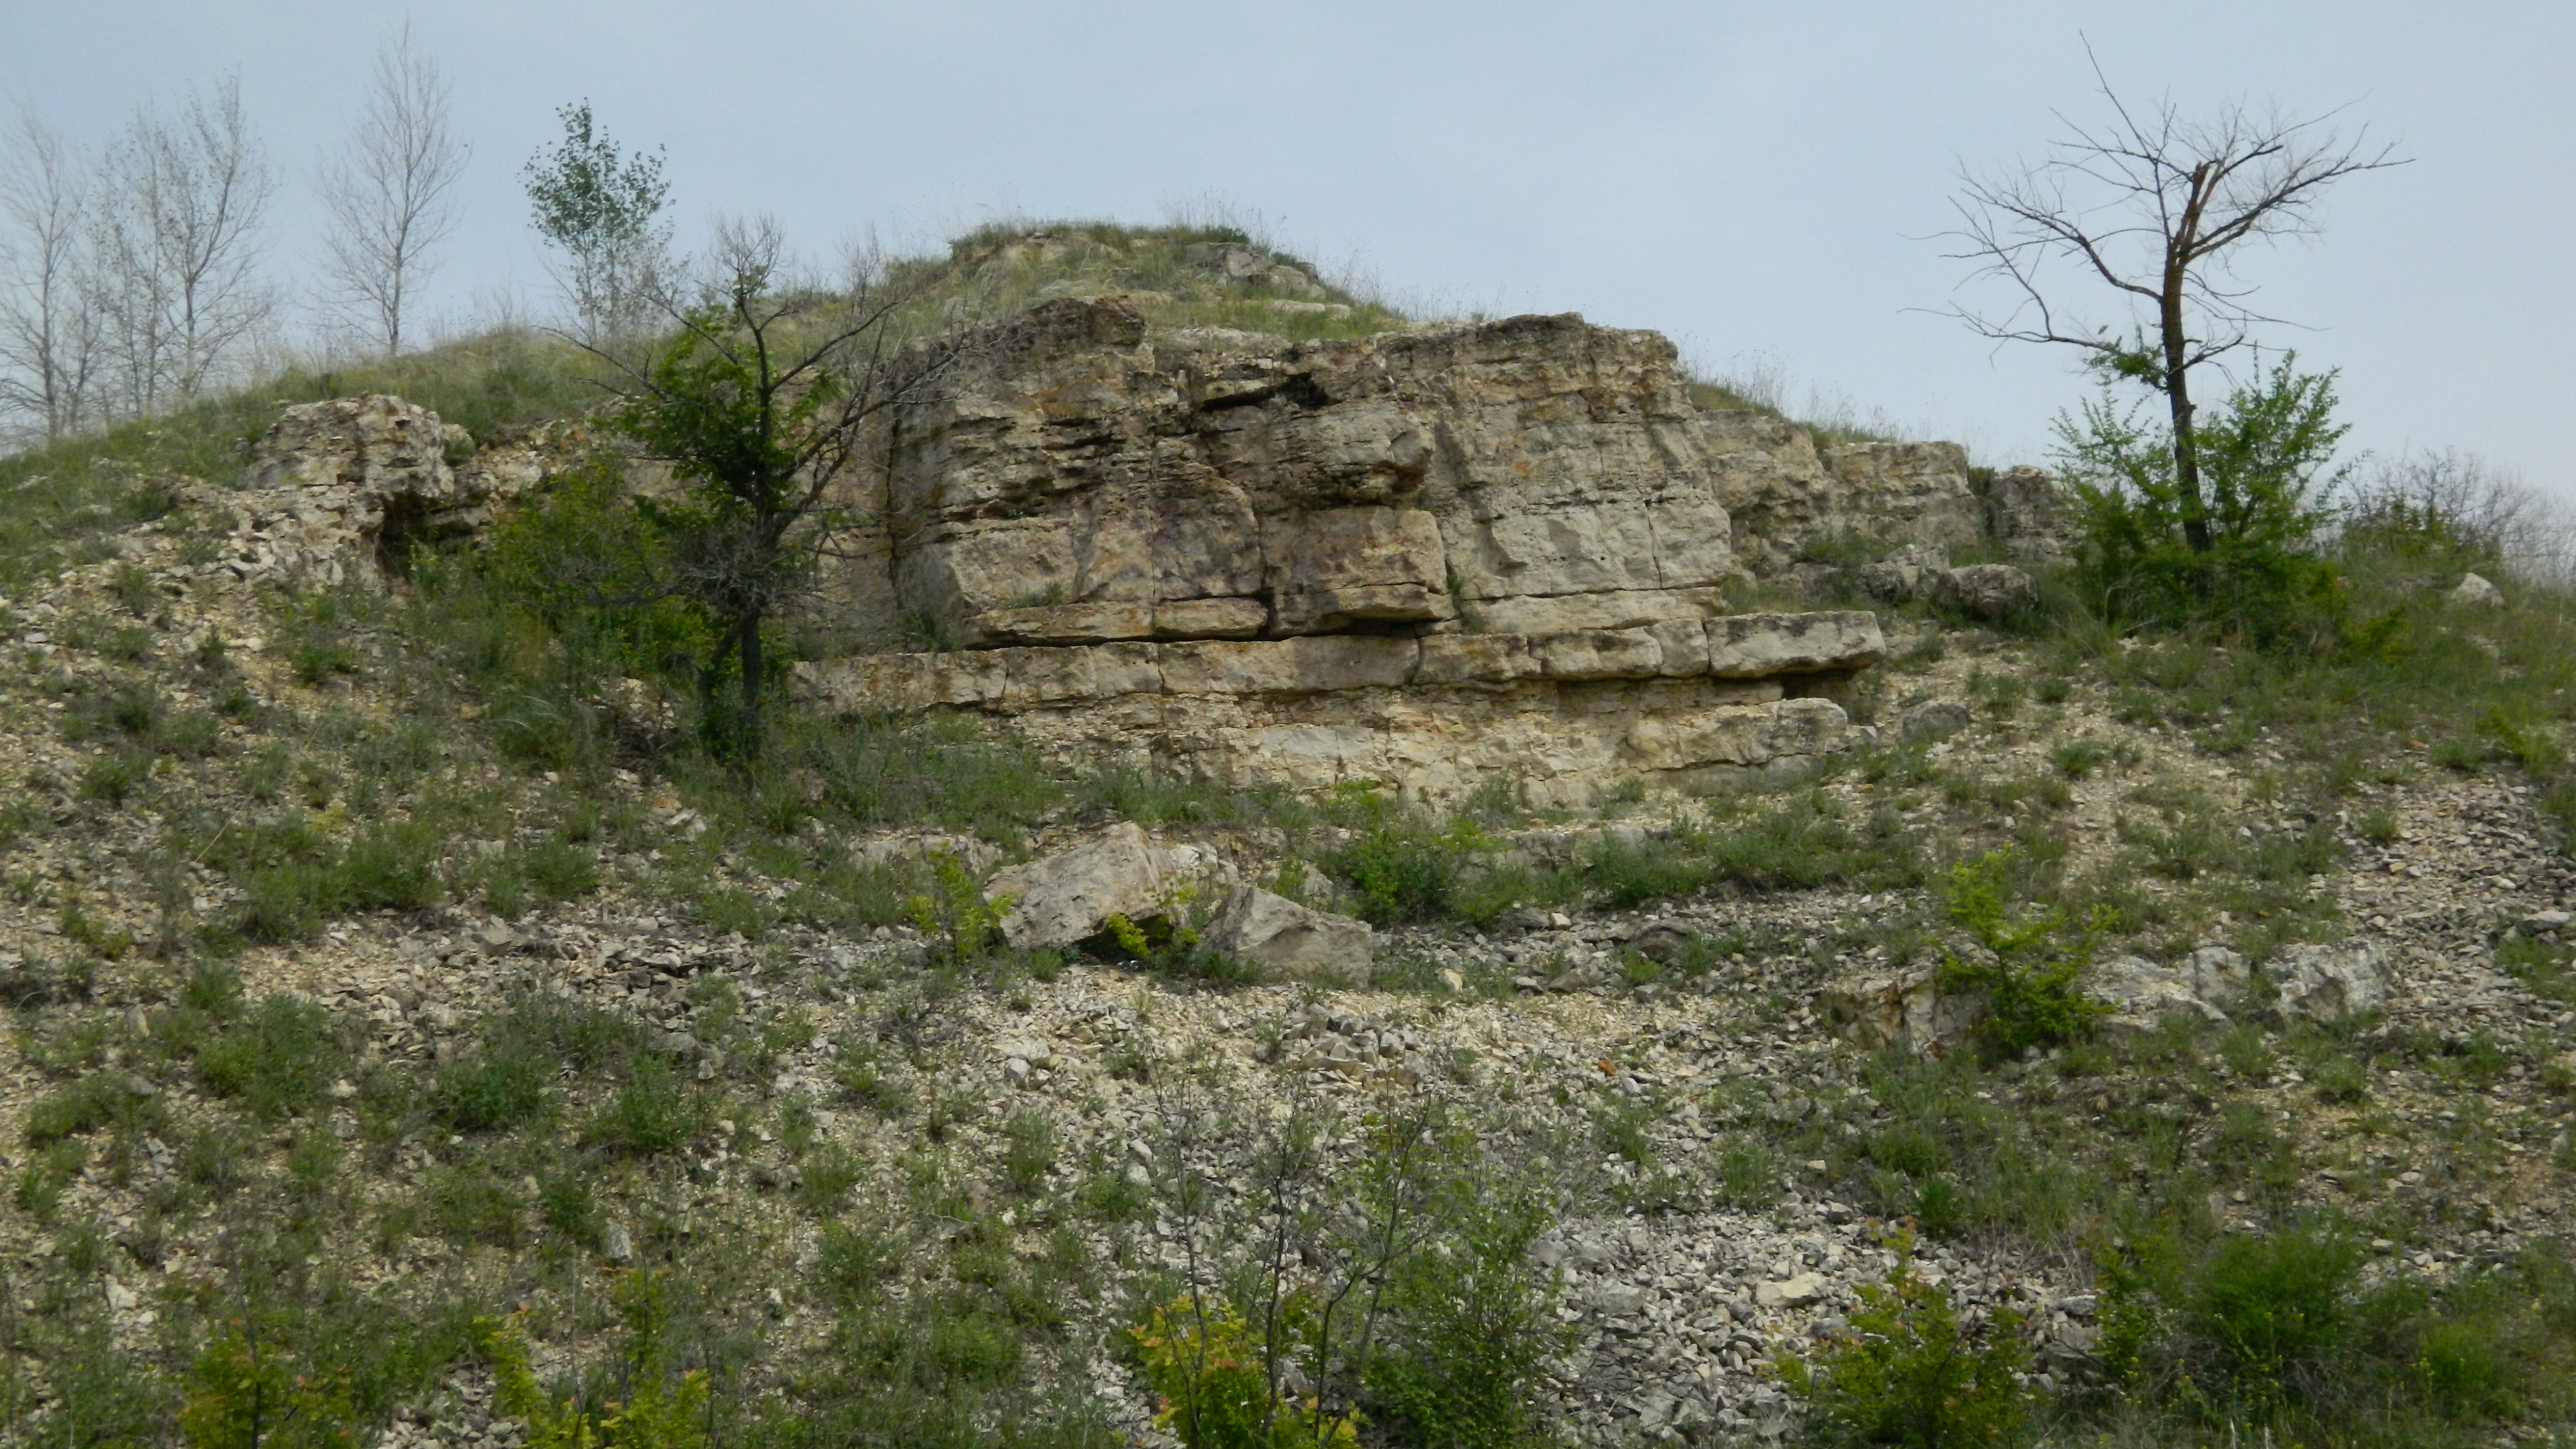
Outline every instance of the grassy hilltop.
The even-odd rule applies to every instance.
[[[2518,562],[2470,507],[2378,508],[2312,544],[2340,610],[2333,628],[2258,643],[2218,622],[2123,622],[2072,574],[2000,625],[1921,603],[1876,604],[1893,651],[1851,701],[1883,740],[1784,790],[1531,815],[1498,790],[1441,819],[1362,790],[1299,800],[1118,771],[1053,770],[1005,734],[781,709],[772,746],[748,766],[702,748],[672,619],[569,612],[523,586],[504,547],[426,546],[385,589],[235,584],[220,566],[246,448],[289,404],[374,391],[425,404],[486,447],[584,417],[601,396],[586,353],[516,331],[330,373],[296,373],[186,410],[0,458],[0,1439],[31,1444],[1113,1444],[1169,1432],[1195,1445],[1729,1442],[2451,1445],[2576,1440],[2576,964],[2575,771],[2576,591]],[[972,877],[1122,819],[1381,927],[1379,977],[1364,991],[1263,982],[1164,938],[1084,955],[999,949]],[[990,227],[911,267],[918,327],[988,321],[1057,295],[1134,294],[1152,326],[1352,337],[1410,324],[1223,230]],[[1819,994],[1833,977],[1914,962],[1997,1003],[1983,1028],[1935,1057],[1850,1040]],[[2209,945],[2250,962],[2253,994],[2219,1019],[2120,1029],[2072,989],[2120,956],[2174,960]],[[2268,964],[2359,938],[2389,963],[2387,1003],[2332,1021],[2275,1010]],[[1966,704],[1964,730],[1907,739],[1897,722],[1927,700]],[[2495,605],[2451,592],[2472,571],[2502,587]],[[823,630],[789,621],[785,653],[822,649]]]

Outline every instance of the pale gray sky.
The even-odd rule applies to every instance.
[[[2350,181],[2327,201],[2324,237],[2253,260],[2268,309],[2314,329],[2274,333],[2310,363],[2340,367],[2355,446],[2469,448],[2558,491],[2576,490],[2576,288],[2568,259],[2576,197],[2576,4],[2366,0],[2205,3],[1505,3],[1035,3],[1025,0],[706,3],[455,0],[433,7],[346,0],[14,0],[0,29],[0,86],[79,140],[104,139],[136,105],[233,70],[288,187],[271,221],[274,264],[290,286],[313,252],[312,162],[357,106],[372,54],[406,19],[456,82],[456,124],[474,146],[463,231],[447,249],[434,300],[460,319],[499,288],[546,296],[517,181],[520,164],[555,133],[554,107],[586,96],[621,141],[665,145],[684,245],[717,213],[770,210],[817,254],[870,225],[894,239],[932,239],[1000,214],[1157,220],[1171,201],[1215,194],[1267,217],[1282,242],[1330,266],[1356,260],[1392,291],[1490,310],[1578,310],[1600,323],[1659,328],[1715,370],[1766,357],[1809,390],[2008,463],[2038,455],[2049,417],[2083,388],[2064,355],[1990,346],[1938,315],[1964,273],[1929,236],[1950,224],[1957,169],[2036,152],[2059,128],[2051,112],[2097,115],[2085,39],[2123,91],[2203,107],[2244,95],[2306,113],[2334,108],[2403,145],[2415,165]]]

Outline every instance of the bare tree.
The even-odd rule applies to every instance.
[[[415,50],[408,24],[378,55],[367,99],[348,147],[323,168],[319,185],[331,226],[325,242],[326,268],[343,301],[367,316],[388,355],[401,351],[407,305],[433,268],[426,253],[454,230],[460,212],[453,191],[470,151],[454,137],[449,121],[450,86],[435,60]]]
[[[88,235],[89,179],[81,159],[31,111],[20,111],[16,143],[0,170],[0,408],[26,415],[49,441],[74,432],[87,421],[102,350],[101,322],[90,291]]]
[[[225,77],[210,95],[192,94],[173,118],[147,106],[110,150],[102,173],[94,234],[100,261],[98,294],[123,407],[142,414],[197,396],[218,380],[231,356],[273,315],[274,299],[260,277],[259,225],[275,185],[240,103],[237,78]]]
[[[1964,174],[1956,257],[1978,263],[1977,276],[2000,279],[2011,301],[2001,313],[1955,308],[1955,314],[1989,339],[2063,344],[2083,350],[2093,364],[2159,390],[2166,401],[2186,539],[2193,550],[2206,553],[2212,542],[2193,424],[2192,370],[2252,343],[2255,326],[2277,321],[2254,310],[2237,262],[2254,245],[2315,232],[2317,203],[2328,186],[2350,175],[2405,164],[2388,146],[2370,144],[2365,129],[2347,141],[2329,127],[2334,114],[2300,119],[2232,102],[2206,120],[2186,117],[2171,98],[2135,108],[2117,94],[2095,63],[2095,77],[2111,118],[2097,127],[2058,117],[2066,132],[2042,160],[1988,175]],[[2118,311],[2109,321],[2086,315],[2068,297],[2107,288]],[[2073,272],[2063,291],[2052,267]]]

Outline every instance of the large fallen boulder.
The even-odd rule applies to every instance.
[[[1007,903],[998,927],[1006,943],[1023,949],[1067,947],[1099,934],[1112,914],[1137,922],[1160,917],[1169,907],[1163,890],[1167,863],[1135,823],[1120,823],[1071,848],[995,873],[986,883],[987,899]]]
[[[1201,935],[1203,946],[1268,975],[1356,984],[1365,981],[1370,971],[1373,931],[1366,923],[1314,909],[1257,887],[1241,886],[1231,893]]]

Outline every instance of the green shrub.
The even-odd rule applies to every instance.
[[[1438,1235],[1439,1250],[1404,1256],[1394,1268],[1383,1306],[1384,1325],[1362,1364],[1359,1376],[1372,1430],[1381,1442],[1435,1449],[1508,1449],[1548,1442],[1538,1395],[1551,1361],[1569,1345],[1570,1331],[1557,1321],[1552,1281],[1529,1257],[1530,1246],[1554,1221],[1547,1201],[1525,1184],[1454,1178],[1444,1182],[1427,1215]]]
[[[1437,822],[1371,788],[1346,786],[1337,789],[1330,806],[1331,814],[1353,832],[1352,838],[1325,854],[1321,864],[1355,892],[1354,914],[1379,925],[1432,918],[1442,913],[1468,867],[1493,849],[1493,842],[1476,822],[1465,817]]]
[[[2312,1396],[2355,1338],[2357,1319],[2352,1299],[2363,1254],[2349,1238],[2330,1230],[2296,1229],[2270,1236],[2231,1237],[2219,1243],[2198,1271],[2182,1313],[2182,1328],[2189,1346],[2182,1373],[2205,1386],[2216,1401],[2258,1409]]]
[[[1880,1283],[1863,1285],[1846,1329],[1829,1337],[1805,1360],[1785,1352],[1774,1362],[1781,1379],[1807,1405],[1809,1442],[1826,1446],[1901,1446],[1905,1449],[1987,1449],[2017,1442],[2026,1431],[2033,1395],[2016,1379],[2027,1359],[2017,1315],[1998,1311],[1981,1331],[1962,1321],[1946,1290],[1922,1277],[1913,1266],[1908,1239],[1898,1238],[1899,1261]]]
[[[1179,1438],[1186,1449],[1358,1449],[1356,1413],[1330,1410],[1311,1397],[1300,1399],[1273,1384],[1262,1345],[1244,1315],[1221,1298],[1189,1294],[1153,1308],[1143,1324],[1130,1331],[1147,1385],[1158,1397],[1155,1425]]]
[[[275,993],[262,999],[196,1052],[200,1079],[211,1095],[236,1100],[259,1117],[277,1119],[309,1110],[323,1101],[327,1090],[353,1064],[344,1029],[321,1005]]]
[[[2078,919],[2063,906],[2013,909],[2010,884],[2028,863],[2018,851],[1989,852],[1954,866],[1940,890],[1946,915],[1977,938],[1989,957],[1973,960],[1950,953],[1942,966],[1943,981],[1955,989],[1985,992],[1990,1008],[1976,1030],[1982,1047],[1995,1060],[2015,1056],[2035,1047],[2058,1046],[2087,1037],[2109,1008],[2084,996],[2077,982],[2098,948],[2099,922]]]
[[[559,1063],[540,1040],[525,1032],[487,1033],[474,1052],[441,1064],[432,1079],[428,1096],[432,1117],[459,1133],[509,1130],[539,1122],[550,1116]]]
[[[636,1155],[656,1155],[681,1148],[703,1131],[710,1116],[696,1090],[665,1057],[641,1054],[630,1063],[625,1081],[589,1123],[584,1134],[588,1142],[619,1152]]]
[[[2142,407],[2122,408],[2105,394],[2057,422],[2058,462],[2083,524],[2075,582],[2093,606],[2114,623],[2204,626],[2264,645],[2326,646],[2344,641],[2349,602],[2342,578],[2318,545],[2333,516],[2326,502],[2346,476],[2328,463],[2347,429],[2334,421],[2334,374],[2299,374],[2292,353],[2233,392],[2195,428],[2203,494],[2196,508],[2176,470],[2173,442],[2162,422],[2142,421]]]
[[[625,1326],[617,1375],[622,1397],[605,1405],[578,1391],[560,1398],[540,1384],[534,1372],[523,1317],[478,1322],[494,1369],[496,1404],[505,1412],[527,1423],[526,1449],[589,1449],[595,1445],[637,1449],[705,1449],[709,1382],[703,1370],[682,1370],[667,1334],[669,1312],[666,1278],[655,1272],[618,1271],[610,1294]]]

